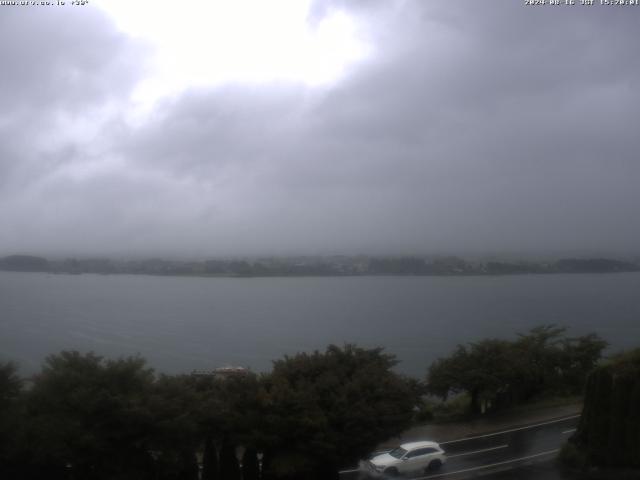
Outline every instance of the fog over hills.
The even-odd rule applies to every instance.
[[[133,5],[121,12],[100,1],[78,8],[2,8],[0,19],[0,256],[21,253],[48,256],[152,256],[194,258],[235,255],[359,254],[541,254],[610,256],[638,254],[640,235],[639,89],[640,59],[637,54],[639,8],[565,6],[534,8],[515,1],[320,1],[274,4],[272,12],[227,10],[201,12],[202,25],[185,21],[189,9],[156,10],[144,20],[166,25],[151,32],[136,30]],[[227,30],[206,24],[233,13]]]

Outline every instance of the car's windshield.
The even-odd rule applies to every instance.
[[[398,447],[387,453],[392,456],[399,459],[407,453],[407,450],[406,450],[401,447]]]

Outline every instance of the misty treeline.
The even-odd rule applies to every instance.
[[[380,258],[363,256],[297,257],[192,261],[184,261],[160,259],[134,260],[114,260],[101,258],[53,260],[29,255],[11,255],[0,259],[0,270],[78,274],[86,273],[109,274],[120,274],[224,276],[335,276],[382,275],[436,276],[443,275],[499,275],[522,274],[588,273],[640,272],[640,264],[635,261],[624,261],[604,258],[564,259],[547,262],[517,261],[469,261],[454,256],[431,258],[405,256]]]
[[[232,375],[222,377],[195,375],[156,375],[140,357],[107,360],[92,353],[64,352],[47,357],[40,372],[27,381],[19,378],[15,364],[0,364],[0,477],[10,479],[197,479],[200,464],[203,479],[240,479],[240,454],[243,479],[336,479],[338,469],[353,465],[384,441],[397,435],[410,426],[428,400],[427,393],[443,396],[460,393],[471,394],[473,411],[480,411],[482,403],[494,409],[521,403],[543,393],[580,393],[586,374],[595,366],[606,343],[593,334],[573,339],[565,337],[561,328],[539,327],[513,341],[487,340],[460,347],[450,356],[433,363],[425,382],[394,373],[396,358],[379,348],[365,349],[354,345],[330,346],[323,352],[302,353],[275,361],[271,373]]]

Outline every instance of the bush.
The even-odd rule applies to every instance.
[[[429,422],[434,419],[433,405],[429,402],[422,402],[417,408],[414,414],[414,423],[421,424]]]
[[[451,420],[468,416],[470,410],[471,398],[468,394],[460,394],[445,401],[434,404],[433,409],[434,416],[436,420]]]

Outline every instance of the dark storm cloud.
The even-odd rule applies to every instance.
[[[18,88],[13,96],[0,93],[13,115],[0,124],[3,154],[0,169],[18,171],[20,157],[32,166],[21,178],[24,193],[16,192],[17,179],[4,181],[12,209],[0,213],[13,232],[0,237],[4,251],[21,243],[35,249],[190,254],[337,252],[591,252],[616,253],[637,252],[640,228],[634,212],[640,203],[638,147],[639,94],[635,84],[640,68],[634,46],[639,38],[636,27],[640,9],[593,7],[526,7],[519,2],[316,2],[308,19],[313,25],[336,9],[361,18],[360,36],[372,46],[372,57],[348,69],[339,83],[318,89],[294,84],[232,85],[187,91],[178,97],[160,102],[148,120],[134,127],[125,122],[109,121],[100,132],[101,148],[66,143],[43,152],[18,133],[29,117],[55,120],[57,111],[121,101],[127,94],[137,71],[121,67],[135,59],[137,50],[98,17],[86,33],[89,43],[80,49],[52,49],[36,71],[40,51],[25,55],[34,63],[22,71],[17,65],[5,82]],[[33,98],[25,85],[37,83],[37,78],[55,79]],[[79,78],[76,91],[62,90],[60,78]],[[39,29],[25,19],[12,38]],[[75,44],[73,34],[59,32],[59,43]],[[2,52],[12,66],[17,61],[14,53]],[[88,157],[88,171],[76,168]],[[99,62],[86,52],[98,52]]]

